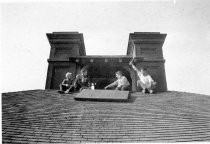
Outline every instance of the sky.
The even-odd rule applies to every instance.
[[[163,48],[163,54],[166,61],[165,66],[168,90],[180,91],[210,95],[210,9],[210,0],[179,0],[143,1],[104,1],[100,2],[96,1],[66,1],[58,2],[55,0],[53,2],[45,1],[34,2],[29,0],[29,2],[20,1],[4,2],[1,3],[1,30],[0,34],[1,40],[1,92],[9,92],[36,89],[44,89],[45,87],[48,66],[47,59],[49,58],[50,46],[45,33],[59,32],[60,31],[65,32],[76,31],[83,33],[85,46],[87,55],[126,55],[129,33],[136,32],[157,32],[166,33],[167,35]]]

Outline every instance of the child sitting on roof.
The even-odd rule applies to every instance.
[[[64,79],[60,85],[59,84],[60,90],[57,92],[62,93],[68,93],[73,91],[74,89],[74,85],[73,84],[74,80],[72,76],[72,73],[68,72],[66,74],[66,79]]]
[[[88,71],[86,69],[82,69],[80,72],[80,74],[77,74],[74,84],[75,89],[76,91],[80,91],[84,89],[90,89],[90,83],[87,73]]]
[[[130,84],[126,77],[122,75],[122,72],[121,71],[117,71],[116,74],[117,80],[114,82],[105,87],[105,89],[112,88],[113,87],[117,87],[114,89],[119,90],[123,90],[121,91],[128,90],[129,92],[130,88]]]
[[[133,61],[134,59],[128,64],[131,65],[134,70],[136,71],[139,78],[139,80],[137,82],[137,86],[141,86],[143,94],[144,92],[145,94],[146,90],[150,92],[148,93],[153,93],[153,89],[156,87],[156,83],[152,78],[147,72],[147,69],[145,68],[141,68],[139,71],[133,63]]]

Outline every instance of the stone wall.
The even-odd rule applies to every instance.
[[[135,47],[135,51],[129,42],[127,50],[127,55],[119,56],[87,56],[86,53],[84,43],[83,34],[76,32],[55,32],[47,34],[48,39],[51,46],[50,57],[48,60],[48,70],[46,84],[46,89],[58,89],[60,84],[65,77],[66,72],[72,72],[74,77],[83,67],[87,67],[89,71],[89,74],[91,77],[92,82],[101,83],[104,79],[104,83],[116,81],[115,75],[115,71],[120,70],[124,71],[124,73],[128,78],[132,86],[133,91],[141,90],[136,87],[136,82],[138,79],[137,75],[135,72],[128,64],[132,57],[135,52],[136,57],[135,62],[137,68],[143,67],[147,68],[149,73],[158,84],[156,90],[157,91],[167,91],[167,86],[165,74],[165,70],[164,65],[165,61],[163,57],[162,48],[166,35],[167,34],[153,33],[131,33],[129,36],[129,41],[133,40]],[[113,75],[109,77],[104,76],[111,73],[113,73]],[[97,87],[100,89],[105,85],[99,84],[102,85]],[[100,74],[104,72],[106,74]],[[97,70],[99,72],[94,72]]]
[[[83,34],[76,32],[55,32],[51,33],[47,33],[47,37],[49,41],[51,48],[50,53],[50,57],[48,60],[49,65],[48,66],[48,70],[46,84],[45,88],[48,89],[58,89],[60,84],[65,77],[66,72],[72,72],[74,76],[78,73],[77,68],[78,70],[77,65],[75,62],[71,62],[69,61],[69,57],[76,56],[85,56],[86,54],[84,43]]]
[[[131,33],[129,37],[129,42],[133,41],[134,45],[135,45],[135,49],[133,49],[133,47],[130,43],[128,44],[127,55],[128,55],[132,56],[134,52],[137,57],[141,57],[143,58],[142,62],[140,62],[136,63],[137,68],[139,69],[142,67],[143,67],[147,68],[148,72],[157,83],[157,86],[156,91],[167,91],[167,85],[165,71],[165,65],[164,67],[165,59],[163,58],[163,54],[162,47],[166,37],[166,34],[162,34],[158,32],[133,32],[135,33]]]

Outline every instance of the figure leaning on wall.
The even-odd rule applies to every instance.
[[[145,94],[147,90],[150,94],[151,93],[155,92],[153,91],[157,84],[147,72],[147,69],[145,68],[141,68],[139,71],[133,63],[134,59],[132,59],[132,61],[128,64],[131,65],[134,70],[136,71],[139,78],[139,80],[137,82],[137,86],[141,86],[143,94],[144,92]]]

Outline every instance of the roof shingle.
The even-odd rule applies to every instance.
[[[2,94],[2,143],[16,143],[21,141],[23,143],[57,143],[80,142],[143,142],[169,142],[192,141],[210,141],[210,96],[188,93],[174,91],[154,94],[150,95],[136,92],[131,94],[128,102],[107,102],[85,101],[77,101],[73,99],[76,94],[59,94],[54,90],[32,90],[28,91],[22,91]]]

